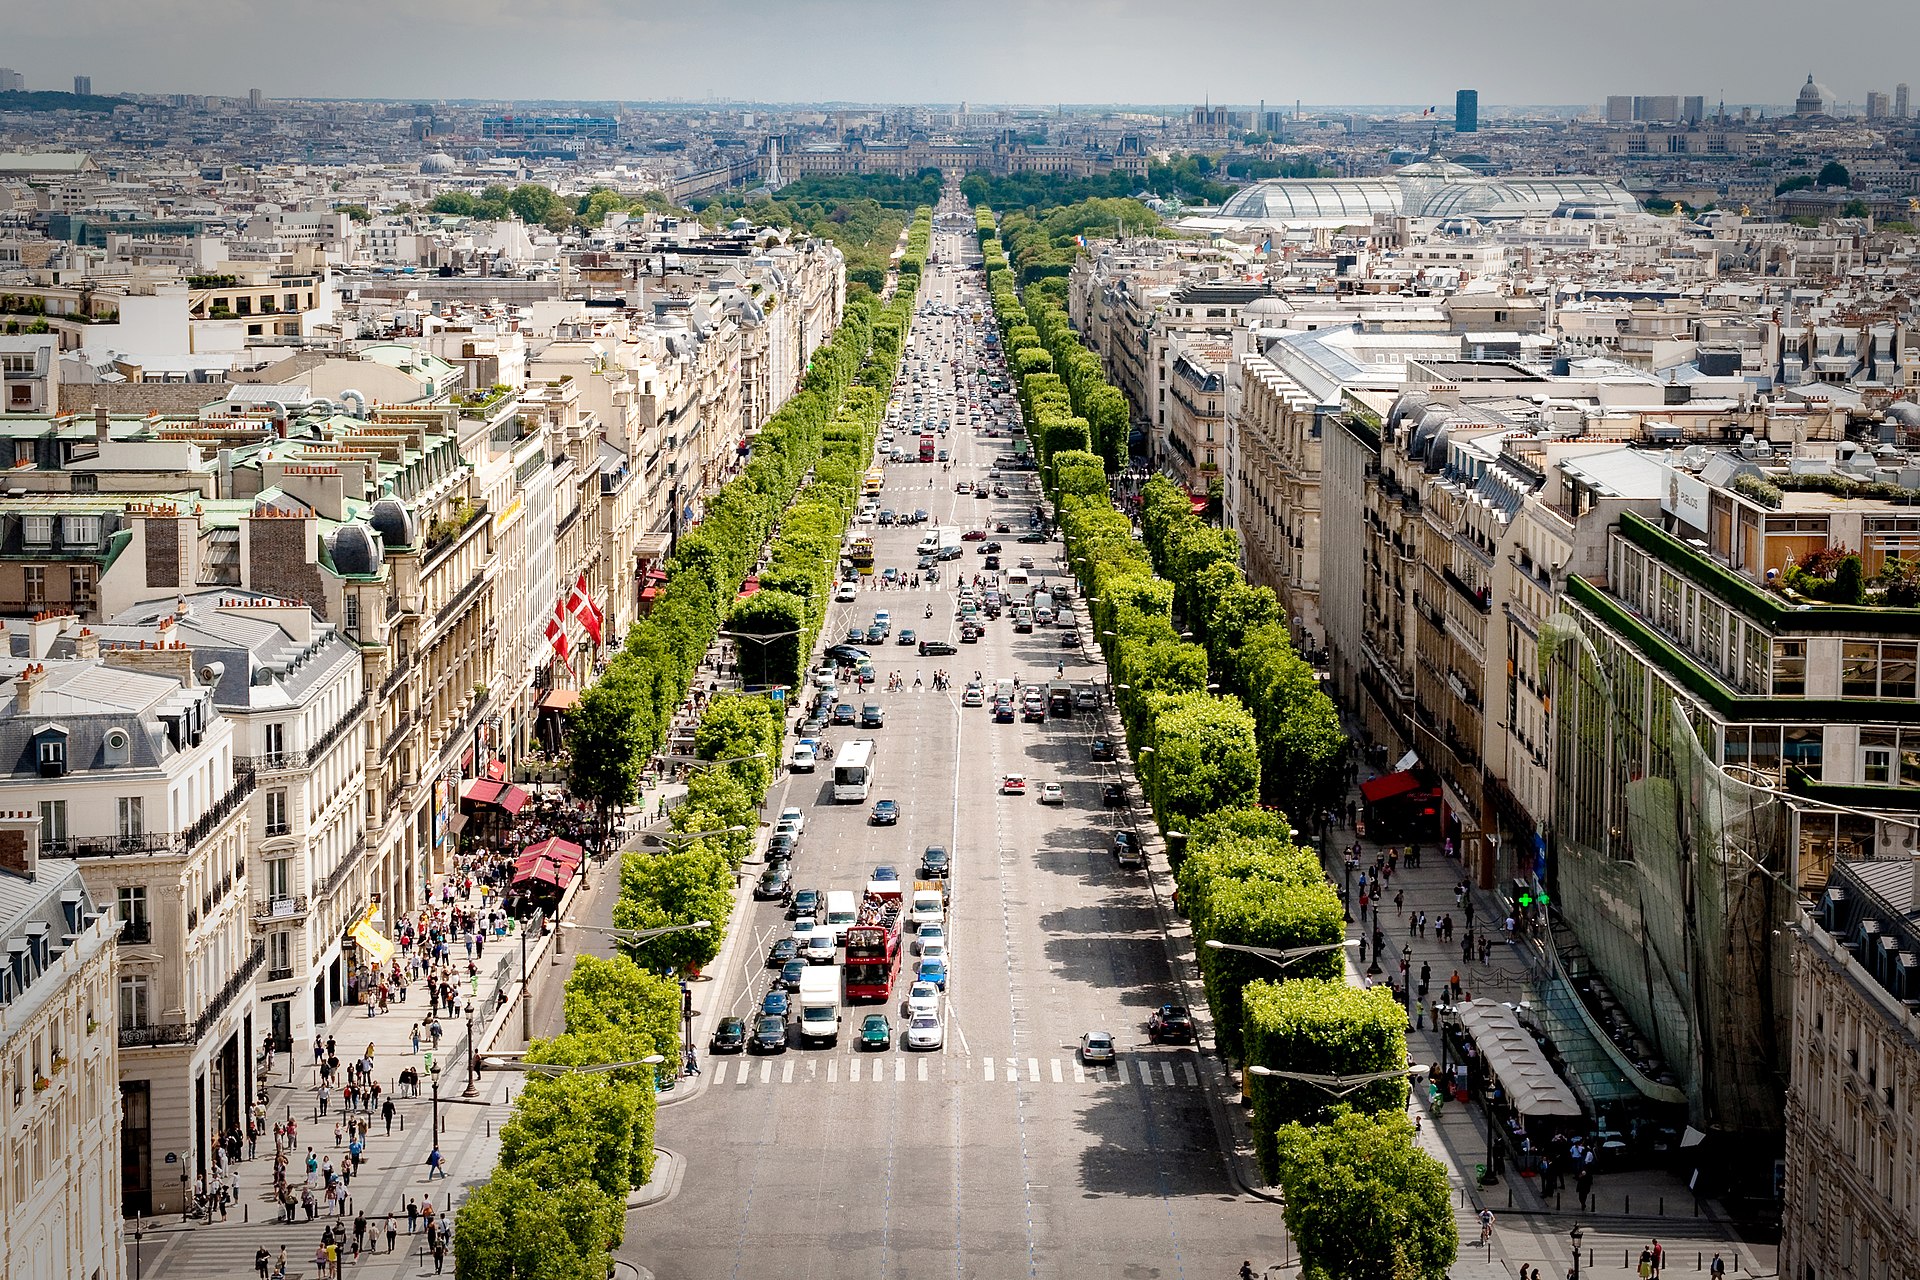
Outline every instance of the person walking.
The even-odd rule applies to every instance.
[[[1712,1280],[1723,1280],[1726,1273],[1725,1261],[1717,1251],[1713,1256],[1709,1265],[1709,1275]]]
[[[390,1254],[396,1250],[397,1228],[393,1214],[388,1213],[385,1220],[385,1233],[387,1244],[387,1250]]]
[[[392,1131],[393,1122],[396,1109],[390,1096],[381,1103],[381,1112],[385,1125],[385,1131],[389,1136]]]
[[[254,1262],[256,1272],[264,1280],[268,1276],[270,1255],[265,1246],[260,1246],[256,1251]]]
[[[436,1144],[431,1151],[427,1161],[429,1169],[428,1181],[437,1176],[443,1178],[447,1176],[443,1166],[443,1157]]]
[[[417,1200],[411,1197],[407,1201],[406,1211],[408,1222],[408,1234],[415,1234],[419,1215],[419,1205]]]

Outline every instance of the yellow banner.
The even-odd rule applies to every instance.
[[[350,934],[375,965],[383,967],[391,962],[396,952],[396,946],[380,932],[378,923],[380,916],[379,908],[375,905],[350,929]]]

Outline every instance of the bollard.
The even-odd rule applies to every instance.
[[[250,1205],[244,1202],[243,1203],[243,1224],[247,1223],[249,1220]]]
[[[1513,1190],[1509,1182],[1507,1198],[1507,1207],[1510,1211],[1513,1207]]]
[[[1556,1191],[1555,1200],[1555,1210],[1558,1211],[1562,1208],[1562,1194]]]
[[[1703,1253],[1697,1253],[1696,1264],[1696,1271],[1699,1271],[1703,1269]]]
[[[1629,1265],[1628,1260],[1628,1251],[1623,1247],[1622,1256],[1622,1266],[1623,1270],[1628,1269]]]
[[[1630,1203],[1630,1195],[1623,1195],[1623,1215],[1627,1216],[1631,1216]]]
[[[1658,1210],[1659,1216],[1664,1216],[1664,1197],[1663,1195],[1658,1198]]]

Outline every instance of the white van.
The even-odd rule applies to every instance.
[[[1024,588],[1029,585],[1030,579],[1028,570],[1016,567],[1008,571],[1006,578],[1006,583],[1010,590]]]
[[[856,901],[853,892],[845,890],[830,890],[827,895],[827,903],[824,927],[832,929],[836,944],[844,942],[846,931],[856,921]]]

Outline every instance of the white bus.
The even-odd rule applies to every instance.
[[[835,758],[833,768],[833,797],[836,802],[861,802],[868,798],[873,783],[875,746],[874,740],[860,739],[843,743]]]

